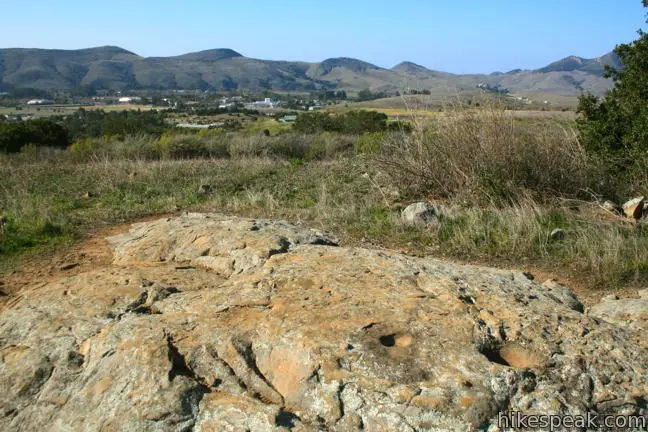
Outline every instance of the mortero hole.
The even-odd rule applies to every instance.
[[[501,356],[499,349],[495,349],[489,348],[484,347],[479,351],[491,362],[506,366],[510,366],[508,362]]]
[[[391,347],[395,346],[396,342],[394,333],[390,335],[385,335],[380,337],[379,340],[382,345],[386,347]]]

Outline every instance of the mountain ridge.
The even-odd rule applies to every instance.
[[[560,95],[577,95],[584,91],[601,94],[611,86],[610,80],[604,78],[605,65],[620,67],[619,58],[612,52],[593,59],[570,56],[535,70],[516,69],[505,73],[499,72],[488,74],[455,74],[434,70],[406,60],[391,68],[386,68],[358,59],[346,57],[336,57],[317,62],[266,60],[250,58],[230,48],[218,48],[165,57],[144,57],[117,46],[104,46],[73,50],[26,48],[0,48],[0,87],[27,87],[45,90],[69,90],[79,87],[113,90],[146,89],[161,90],[184,89],[310,91],[320,89],[395,91],[412,88],[462,91],[477,88],[498,88],[516,92],[541,92]]]

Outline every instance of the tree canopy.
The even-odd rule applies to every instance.
[[[630,44],[621,44],[616,47],[615,52],[620,58],[623,68],[617,69],[607,66],[605,75],[614,80],[614,88],[609,91],[602,100],[590,94],[583,95],[579,101],[578,111],[581,116],[578,123],[582,139],[586,148],[593,152],[615,156],[621,169],[636,152],[648,152],[648,34],[639,30],[639,38]],[[644,6],[648,6],[648,0],[643,0]]]

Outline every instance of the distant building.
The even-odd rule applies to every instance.
[[[176,124],[175,126],[179,128],[192,129],[212,129],[220,127],[221,127],[225,124],[222,122],[218,122],[216,123],[206,124],[184,123]]]
[[[297,116],[295,115],[286,115],[279,119],[279,121],[283,123],[294,122],[297,120]]]
[[[280,101],[274,101],[270,99],[272,98],[266,98],[262,101],[256,101],[252,103],[246,105],[247,110],[248,109],[263,108],[275,108],[279,106],[280,105]]]
[[[32,99],[34,100],[29,100],[27,103],[27,105],[49,105],[54,103],[54,101],[49,99]]]
[[[141,102],[143,98],[139,97],[121,97],[118,99],[119,103],[127,104]]]

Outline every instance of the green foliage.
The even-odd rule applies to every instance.
[[[384,132],[368,132],[359,136],[356,143],[355,149],[356,153],[378,153],[381,148],[381,144],[384,139]]]
[[[367,101],[379,99],[386,98],[391,96],[391,94],[384,92],[373,92],[368,89],[365,89],[358,92],[357,100],[360,101]]]
[[[30,120],[22,122],[4,122],[0,123],[0,152],[11,153],[19,152],[25,146],[29,144],[40,147],[46,147],[66,148],[70,143],[68,132],[64,127],[50,120]]]
[[[293,126],[296,131],[309,134],[314,134],[324,132],[333,132],[358,135],[369,132],[380,132],[388,129],[387,120],[388,118],[386,114],[373,111],[350,111],[346,113],[338,115],[333,115],[329,113],[319,112],[303,114],[299,116]]]
[[[618,70],[610,67],[606,68],[606,76],[614,79],[615,87],[601,100],[589,94],[581,96],[579,100],[578,111],[581,115],[578,124],[580,134],[586,149],[596,154],[614,157],[614,167],[616,171],[626,171],[637,154],[648,151],[648,84],[648,34],[639,30],[639,39],[631,43],[617,46],[616,51],[624,68]]]
[[[138,135],[142,134],[161,135],[168,127],[164,122],[164,118],[162,114],[155,111],[132,111],[106,112],[99,110],[95,110],[87,111],[83,109],[79,109],[74,115],[70,115],[64,120],[64,124],[70,132],[70,134],[74,140],[85,138],[120,135],[124,136],[129,135]]]

